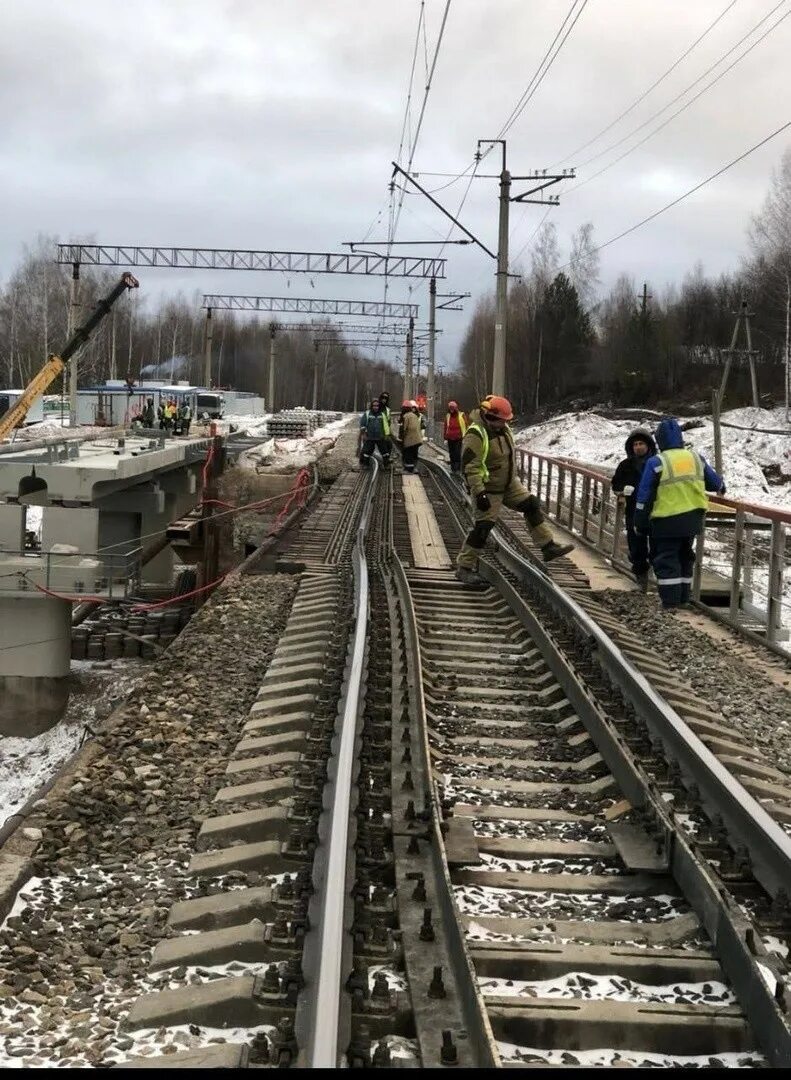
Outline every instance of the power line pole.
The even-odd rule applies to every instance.
[[[317,408],[318,392],[318,370],[319,362],[318,358],[319,354],[319,342],[316,338],[314,342],[313,382],[312,403],[312,408],[315,412]]]
[[[207,389],[211,389],[212,342],[213,344],[213,327],[212,308],[208,306],[206,310],[205,333],[205,347],[204,370],[204,385]]]
[[[275,413],[275,368],[276,338],[277,324],[273,322],[269,326],[270,332],[269,380],[268,387],[270,413]]]
[[[543,197],[542,192],[554,184],[574,177],[574,170],[566,169],[560,174],[548,174],[547,170],[536,171],[520,176],[513,177],[506,167],[506,139],[478,140],[478,156],[482,145],[500,145],[502,149],[502,168],[499,179],[499,220],[496,283],[496,304],[492,384],[492,394],[505,395],[505,365],[507,344],[509,211],[511,202],[557,205],[559,201],[558,196]],[[510,196],[512,180],[525,180],[538,181],[530,189],[516,196]]]
[[[428,363],[427,398],[428,436],[433,439],[435,420],[435,349],[436,327],[436,279],[431,277],[429,285],[429,340]]]
[[[511,175],[506,166],[506,142],[502,139],[502,168],[499,184],[499,217],[496,286],[496,308],[494,334],[494,346],[492,384],[492,392],[502,396],[505,392],[505,365],[507,330],[508,302],[508,252]]]
[[[755,360],[756,351],[752,350],[752,344],[750,320],[755,314],[749,310],[748,301],[743,298],[739,310],[736,314],[736,320],[730,346],[725,352],[726,360],[719,392],[719,400],[720,408],[723,404],[730,370],[736,350],[736,346],[742,321],[744,322],[747,348],[746,353],[750,370],[753,404],[755,408],[759,408],[759,398]]]
[[[79,314],[79,296],[80,262],[73,262],[68,319],[68,338],[72,336],[77,327]],[[77,359],[74,355],[69,362],[69,423],[71,428],[75,428],[77,424],[77,412],[78,368]]]
[[[354,374],[354,385],[353,408],[353,412],[357,414],[358,408],[358,358],[355,356],[353,360]]]
[[[410,316],[409,325],[409,329],[406,336],[406,355],[405,384],[404,395],[405,399],[411,399],[413,394],[413,341],[414,319]]]

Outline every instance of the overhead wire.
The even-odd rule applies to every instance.
[[[706,86],[680,108],[675,111],[665,120],[631,147],[603,166],[600,170],[581,180],[565,193],[570,194],[591,183],[612,168],[646,143],[671,123],[678,116],[692,105],[717,82],[738,64],[787,18],[791,15],[791,11],[787,11],[785,15],[781,15],[776,23],[763,32],[759,39],[753,42],[746,51],[739,56]]]
[[[530,80],[525,90],[496,137],[500,140],[511,128],[527,106],[546,76],[587,5],[588,0],[572,0],[572,4],[554,38]],[[562,39],[557,43],[562,34]]]
[[[728,50],[668,103],[658,110],[627,134],[603,150],[596,153],[581,163],[579,167],[582,168],[620,146],[642,130],[674,105],[717,67],[765,23],[788,0],[781,0]],[[574,190],[598,176],[638,148],[660,131],[696,101],[739,63],[787,18],[791,13],[791,9],[784,14],[713,79],[686,103],[641,140],[598,172],[570,189]]]
[[[731,0],[726,6],[705,29],[677,59],[644,91],[613,120],[596,134],[551,166],[561,165],[585,150],[613,128],[617,124],[628,115],[666,79],[691,53],[720,22],[736,4],[740,0]]]
[[[593,249],[594,253],[599,252],[652,221],[700,190],[769,142],[791,126],[791,120],[789,120],[751,147],[687,191],[633,225]]]

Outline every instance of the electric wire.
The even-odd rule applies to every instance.
[[[545,78],[587,5],[588,0],[572,0],[571,6],[559,29],[519,100],[497,135],[501,140],[519,118]],[[575,9],[580,5],[575,14]],[[561,39],[555,48],[559,38]]]
[[[791,126],[791,119],[702,181],[695,185],[687,191],[633,225],[593,249],[594,253],[599,252],[647,224],[677,205],[719,177],[762,147]],[[570,264],[566,263],[563,270]]]
[[[791,14],[791,10],[783,15],[756,40],[742,55],[738,57],[709,84],[703,88],[691,99],[658,126],[639,141],[596,172],[582,180],[567,190],[568,195],[596,179],[613,167],[642,146],[671,123],[674,119],[692,105],[709,89],[743,59]]]
[[[636,108],[647,97],[676,69],[719,23],[736,4],[739,0],[731,0],[726,6],[696,39],[692,43],[671,65],[665,72],[661,75],[613,120],[603,129],[555,163],[551,167],[564,164],[596,142]]]
[[[616,149],[650,124],[679,101],[735,51],[788,1],[781,0],[729,49],[669,102],[628,133],[604,149],[599,151],[579,164],[579,168],[583,168],[594,161]],[[649,137],[661,130],[668,123],[692,104],[743,59],[791,14],[791,10],[781,17],[726,68],[721,72],[694,97],[659,127],[650,133]],[[636,149],[642,142],[631,148]]]

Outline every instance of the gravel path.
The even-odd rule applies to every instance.
[[[754,747],[764,753],[771,764],[791,775],[791,692],[771,682],[756,666],[740,658],[736,650],[728,650],[716,644],[709,635],[691,626],[680,617],[664,614],[658,610],[656,598],[633,593],[610,590],[595,594],[596,598],[620,618],[628,629],[640,636],[648,647],[708,702],[712,711],[718,711],[745,736]]]
[[[0,1066],[39,1065],[58,1066],[102,1065],[124,1057],[132,1042],[118,1027],[133,1000],[145,986],[150,950],[165,933],[165,920],[171,903],[197,893],[195,882],[185,875],[199,825],[224,777],[225,766],[287,618],[296,588],[296,578],[277,576],[234,579],[199,612],[165,656],[151,668],[145,687],[134,691],[123,706],[118,724],[101,737],[103,750],[62,796],[51,795],[32,825],[43,833],[35,858],[38,877],[28,884],[0,930]]]

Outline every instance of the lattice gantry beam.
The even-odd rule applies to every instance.
[[[253,270],[292,273],[320,274],[324,273],[417,278],[445,278],[445,259],[370,254],[318,253],[178,247],[150,247],[74,244],[59,244],[57,262],[65,264],[161,267],[177,269],[208,269]]]
[[[217,310],[243,310],[342,316],[401,318],[417,317],[419,308],[416,304],[350,300],[286,297],[276,297],[206,294],[203,298],[202,307]]]

